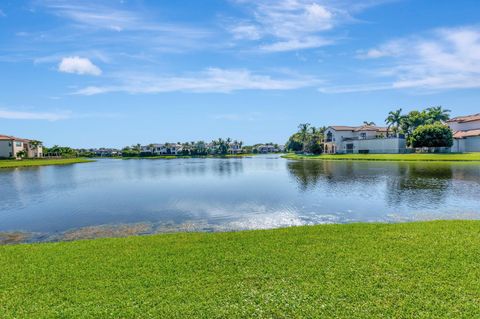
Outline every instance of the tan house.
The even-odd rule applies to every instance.
[[[35,141],[17,137],[4,135],[0,135],[0,158],[18,158],[19,153],[23,151],[25,152],[25,156],[29,158],[36,158],[43,157],[43,148],[41,144]]]
[[[447,124],[454,133],[454,143],[452,147],[452,152],[480,152],[480,113],[472,115],[455,117],[448,121],[447,120]]]

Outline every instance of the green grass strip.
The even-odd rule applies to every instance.
[[[480,161],[480,153],[453,153],[449,154],[356,154],[314,155],[288,154],[283,156],[283,158],[294,160],[342,160],[375,161],[419,161],[438,162],[456,162],[461,161],[465,162]]]
[[[9,318],[477,318],[480,312],[480,221],[440,221],[431,222],[396,224],[363,224],[329,225],[228,233],[187,233],[56,243],[0,246],[0,318]]]
[[[29,167],[38,166],[59,165],[64,165],[78,163],[82,163],[93,162],[93,160],[82,158],[67,158],[65,159],[34,159],[12,160],[0,160],[0,168],[8,168]]]

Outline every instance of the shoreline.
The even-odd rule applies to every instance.
[[[311,155],[289,154],[281,156],[283,158],[289,160],[295,160],[299,161],[303,160],[332,161],[369,161],[400,162],[441,162],[446,163],[450,162],[461,163],[476,163],[480,164],[480,153],[464,153],[462,154],[346,154],[324,155]]]
[[[292,225],[286,225],[269,228],[247,228],[213,227],[209,224],[204,225],[202,224],[198,225],[190,223],[176,225],[174,224],[157,224],[150,222],[120,223],[104,224],[73,228],[57,232],[43,232],[16,230],[4,231],[0,231],[0,247],[11,245],[31,245],[74,242],[88,240],[116,239],[154,236],[190,234],[216,234],[271,231],[294,228],[303,228],[330,226],[334,226],[357,225],[367,227],[370,225],[393,225],[426,223],[445,222],[480,222],[480,219],[467,218],[461,217],[462,218],[444,219],[429,219],[413,220],[391,221],[365,221],[343,222],[333,222],[314,224]]]

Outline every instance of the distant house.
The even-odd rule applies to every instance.
[[[237,142],[233,142],[229,144],[228,151],[229,154],[238,154],[243,153],[243,151],[242,144]]]
[[[361,126],[330,126],[325,130],[324,152],[330,154],[334,154],[338,153],[342,154],[349,153],[401,153],[405,152],[406,146],[406,142],[404,138],[395,136],[390,136],[387,128],[373,125],[365,125]]]
[[[43,148],[41,144],[35,141],[27,139],[4,135],[0,135],[0,158],[19,158],[18,154],[23,151],[26,157],[31,158],[36,158],[43,157]]]
[[[111,148],[101,148],[97,149],[91,149],[89,150],[90,152],[95,154],[95,156],[104,157],[108,157],[121,156],[122,152],[119,150]]]
[[[142,146],[141,151],[142,155],[178,155],[182,152],[183,148],[182,145],[175,143],[166,143],[164,144],[151,144],[147,146]]]
[[[275,153],[280,151],[279,147],[276,146],[272,144],[263,144],[255,146],[258,153],[266,154],[269,153]]]
[[[454,143],[452,147],[452,152],[480,152],[480,113],[477,114],[452,118],[451,120],[447,121],[447,125],[450,127],[454,134]]]

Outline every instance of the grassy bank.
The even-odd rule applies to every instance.
[[[37,166],[58,165],[64,165],[77,163],[81,163],[92,162],[93,160],[82,158],[66,158],[64,159],[34,159],[12,160],[0,160],[0,168],[7,168],[28,167]]]
[[[449,154],[354,154],[312,155],[289,154],[282,156],[287,159],[298,160],[350,160],[373,161],[440,161],[444,162],[467,161],[480,161],[480,153],[453,153]]]
[[[0,315],[4,318],[306,318],[475,318],[480,312],[480,221],[444,221],[426,223],[329,225],[231,233],[188,233],[44,244],[0,246]]]

